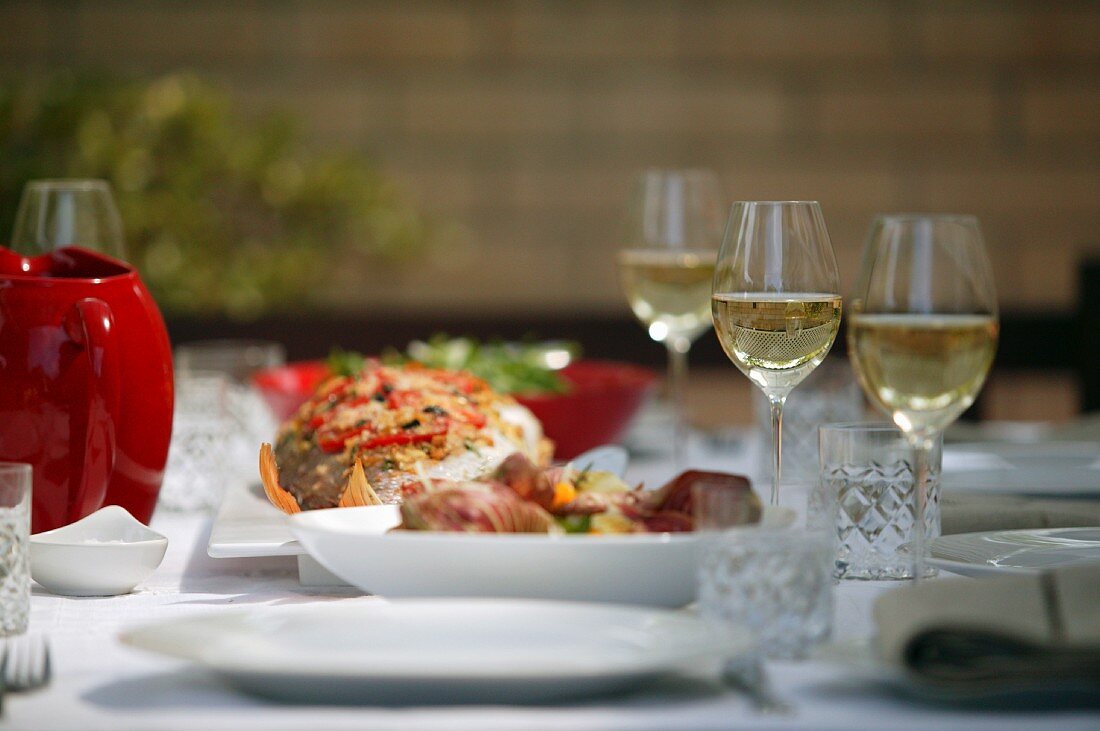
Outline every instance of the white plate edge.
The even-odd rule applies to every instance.
[[[253,662],[251,657],[218,645],[219,641],[241,630],[239,622],[248,618],[255,610],[241,610],[195,617],[182,617],[125,628],[118,636],[119,641],[132,648],[195,663],[224,675],[249,674],[287,679],[302,678],[374,679],[399,682],[463,680],[480,683],[521,680],[531,682],[565,677],[588,678],[639,676],[689,669],[691,661],[719,659],[738,656],[752,648],[750,631],[737,627],[724,630],[730,641],[717,648],[700,633],[692,646],[685,648],[681,642],[664,642],[657,653],[639,652],[627,658],[605,658],[602,667],[591,669],[565,666],[549,669],[506,667],[480,668],[463,665],[461,670],[434,673],[429,659],[423,667],[386,668],[376,673],[345,667],[321,669],[308,665],[274,665],[268,662]],[[686,611],[586,602],[512,598],[420,598],[387,600],[388,605],[407,603],[443,605],[510,604],[570,605],[602,612],[644,615],[664,615],[704,630],[706,621]],[[276,611],[292,614],[313,611],[301,606]],[[312,605],[329,608],[320,610],[342,615],[344,611],[336,605]],[[205,642],[193,642],[196,633]]]

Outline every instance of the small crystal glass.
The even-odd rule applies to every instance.
[[[810,496],[807,512],[809,523],[816,527],[834,529],[837,542],[835,574],[839,578],[879,580],[912,578],[912,557],[901,548],[913,541],[916,522],[916,496],[911,447],[902,432],[893,425],[884,423],[843,423],[822,425],[819,430],[820,478]],[[925,535],[930,540],[940,535],[939,480],[942,456],[942,437],[937,437],[929,454],[926,488]],[[926,569],[924,575],[931,576],[935,570]]]
[[[798,396],[785,404],[783,418],[783,477],[785,482],[808,484],[817,480],[818,470],[818,428],[821,424],[840,422],[854,422],[864,418],[865,400],[850,365],[844,358],[828,357],[799,385]],[[766,396],[761,391],[753,396],[754,418],[760,446],[770,450],[770,434],[771,424],[770,405]],[[771,480],[771,454],[761,453],[756,461],[756,476],[763,480]]]
[[[713,535],[704,545],[698,571],[698,604],[700,615],[710,621],[737,624],[747,628],[755,635],[758,653],[771,657],[791,659],[804,657],[813,646],[825,640],[831,633],[833,617],[832,536],[826,532],[789,528],[741,527]]]
[[[169,510],[184,511],[211,511],[219,505],[231,470],[231,436],[234,431],[228,409],[228,384],[223,373],[209,371],[193,371],[177,376],[175,387],[175,406],[172,436],[163,485],[158,500],[158,505]]]
[[[285,347],[280,343],[258,340],[239,340],[227,339],[192,342],[176,347],[174,353],[174,364],[177,370],[182,372],[199,371],[218,371],[224,373],[232,383],[247,384],[252,374],[257,370],[285,365],[286,357]]]
[[[286,361],[285,347],[279,343],[255,340],[211,340],[190,343],[179,346],[174,350],[174,366],[178,378],[187,378],[192,374],[206,374],[219,373],[224,377],[226,409],[231,423],[228,446],[229,477],[239,481],[255,480],[256,453],[261,443],[272,441],[279,424],[276,417],[251,382],[252,375],[259,370],[284,365]]]
[[[0,636],[9,636],[23,633],[27,630],[29,613],[30,592],[29,545],[32,472],[32,465],[20,463],[0,463]]]
[[[704,531],[720,531],[725,529],[749,524],[752,519],[753,505],[750,495],[738,490],[729,489],[728,482],[703,478],[696,481],[692,486],[693,529],[697,532]]]

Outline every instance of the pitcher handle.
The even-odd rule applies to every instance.
[[[65,322],[65,328],[70,338],[83,349],[89,360],[90,379],[86,394],[87,404],[87,424],[84,436],[83,467],[79,485],[70,508],[68,520],[72,522],[101,507],[116,463],[117,454],[116,435],[119,422],[120,383],[118,342],[113,313],[107,302],[96,298],[84,298],[74,303]]]

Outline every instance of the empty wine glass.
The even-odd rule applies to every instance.
[[[68,246],[76,246],[101,252],[118,259],[125,259],[125,249],[122,225],[109,183],[103,180],[81,179],[31,180],[24,187],[12,234],[11,250],[27,255],[38,255]]]
[[[937,436],[975,401],[994,359],[999,329],[993,278],[977,219],[972,216],[900,214],[878,216],[872,223],[863,255],[861,272],[852,301],[848,335],[850,357],[865,393],[905,434],[913,451],[916,498],[912,551],[914,582],[924,576],[925,512],[928,457]]]
[[[708,170],[649,170],[639,178],[633,192],[629,209],[626,239],[618,257],[622,286],[634,313],[654,341],[664,344],[668,353],[669,392],[674,414],[673,456],[677,469],[685,466],[686,436],[686,386],[688,353],[694,341],[709,327],[708,306],[711,282],[721,234],[724,202],[717,176]]]
[[[782,409],[790,392],[825,358],[837,334],[841,317],[838,272],[828,232],[817,201],[739,202],[733,205],[719,255],[713,282],[712,316],[718,338],[728,357],[768,398],[771,415],[773,443],[773,479],[770,503],[778,506],[782,458]]]

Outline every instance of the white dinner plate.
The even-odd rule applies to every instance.
[[[1081,527],[1075,528],[993,531],[942,536],[931,542],[929,564],[954,573],[975,577],[1011,573],[1027,573],[1080,563],[1100,562],[1100,527]]]
[[[380,534],[367,524],[369,507],[302,512],[290,517],[290,529],[300,543],[317,562],[341,579],[368,592],[387,597],[517,597],[624,603],[678,608],[695,599],[697,556],[707,533],[595,535],[500,534],[404,531]],[[772,526],[790,525],[796,516],[790,509],[766,507],[762,523]]]
[[[646,681],[687,670],[743,653],[750,647],[749,633],[732,627],[718,628],[687,612],[576,603],[511,600],[382,600],[349,604],[326,604],[225,613],[169,621],[126,631],[120,638],[129,645],[202,664],[242,690],[281,701],[364,704],[415,704],[457,702],[531,702],[601,694],[626,689]]]
[[[983,443],[948,445],[944,451],[941,484],[944,490],[992,492],[1031,495],[1100,495],[1100,444],[1091,442],[1040,442],[1031,444]]]

